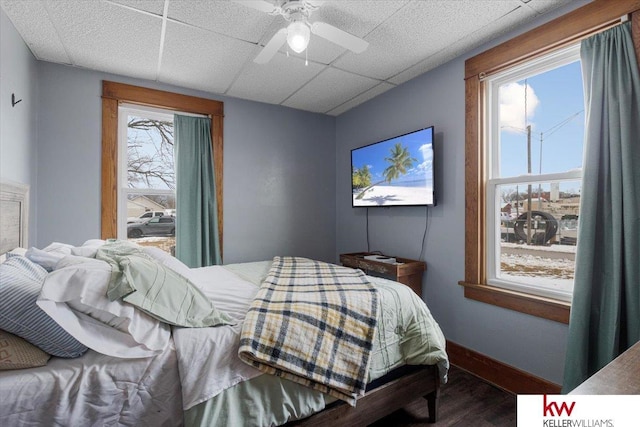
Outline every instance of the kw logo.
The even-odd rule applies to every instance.
[[[568,405],[567,402],[562,402],[559,406],[557,402],[550,401],[549,403],[547,400],[547,396],[546,393],[543,397],[543,416],[562,416],[565,411],[567,416],[571,416],[571,414],[574,409],[576,403],[575,401]]]

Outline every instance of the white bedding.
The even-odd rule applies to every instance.
[[[189,278],[213,301],[216,308],[229,314],[236,324],[220,326],[213,328],[173,328],[173,336],[178,352],[178,364],[183,386],[183,405],[186,410],[220,393],[226,389],[243,381],[256,377],[263,373],[241,361],[238,356],[239,339],[245,314],[258,289],[256,285],[243,279],[221,266],[213,266],[193,269],[187,273]]]
[[[89,350],[83,357],[72,359],[52,358],[46,366],[22,370],[0,371],[0,426],[48,425],[81,426],[113,426],[118,425],[141,426],[162,426],[173,427],[183,425],[180,382],[176,368],[176,352],[171,344],[168,349],[154,358],[132,359],[121,359],[108,356]]]

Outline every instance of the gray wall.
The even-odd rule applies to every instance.
[[[335,248],[335,119],[331,117],[263,104],[237,101],[225,103],[225,160],[224,181],[225,195],[224,216],[225,262],[230,262],[268,259],[275,255],[295,255],[333,261]]]
[[[0,9],[0,178],[31,185],[30,194],[30,215],[29,238],[30,242],[35,242],[36,232],[35,212],[36,202],[35,174],[36,168],[36,137],[37,79],[37,62],[23,41],[2,9]],[[22,101],[12,108],[11,97],[12,93]]]
[[[272,258],[276,255],[296,254],[324,260],[333,260],[335,247],[335,120],[331,117],[270,105],[211,95],[206,93],[54,64],[41,62],[37,65],[40,94],[38,101],[38,205],[35,216],[39,229],[37,245],[43,246],[55,240],[76,244],[100,236],[101,100],[101,83],[104,79],[225,101],[224,146],[224,261],[228,263]]]
[[[336,252],[340,253],[366,250],[366,209],[352,208],[350,200],[350,150],[354,148],[431,125],[435,126],[436,187],[438,206],[429,208],[429,214],[423,207],[369,208],[370,249],[397,256],[417,258],[420,254],[425,223],[429,220],[424,259],[428,262],[423,285],[423,296],[449,340],[561,385],[565,353],[567,329],[566,325],[467,299],[463,296],[463,288],[456,283],[464,279],[465,197],[465,111],[464,60],[518,34],[511,33],[404,84],[338,117],[336,123],[337,193]],[[545,21],[569,11],[565,8],[546,17]],[[523,32],[544,22],[540,20],[518,30]]]

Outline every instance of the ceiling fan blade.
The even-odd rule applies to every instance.
[[[286,28],[282,28],[275,34],[256,57],[253,61],[259,64],[264,64],[270,61],[272,58],[285,42],[287,36],[287,32]]]
[[[232,0],[232,1],[257,10],[267,13],[271,13],[275,12],[278,8],[271,3],[265,0]]]
[[[332,42],[338,45],[348,49],[356,53],[361,53],[368,48],[369,43],[366,41],[329,24],[322,22],[315,22],[311,24],[311,32]]]

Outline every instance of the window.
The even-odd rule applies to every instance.
[[[581,183],[584,133],[584,102],[578,43],[564,49],[498,73],[486,79],[485,88],[487,180],[486,187],[486,259],[487,283],[499,287],[570,302],[572,296]]]
[[[218,101],[107,81],[102,82],[102,173],[101,192],[102,198],[101,221],[101,235],[102,239],[113,238],[118,235],[118,216],[122,204],[118,198],[118,163],[119,159],[118,138],[119,106],[124,103],[139,106],[146,106],[209,116],[212,120],[211,135],[213,149],[218,215],[218,226],[220,245],[222,249],[223,237],[223,132],[224,104]],[[175,210],[170,209],[168,214],[175,214]]]
[[[519,83],[525,78],[533,85],[535,70],[526,71],[526,64],[561,51],[589,36],[620,22],[620,17],[637,10],[637,1],[623,0],[615,2],[596,0],[590,3],[467,60],[465,64],[465,194],[465,277],[460,283],[464,288],[465,297],[529,314],[565,323],[569,321],[570,303],[559,296],[535,295],[503,284],[511,281],[522,284],[521,278],[509,278],[508,266],[498,262],[502,257],[502,219],[513,220],[510,212],[498,213],[509,203],[519,209],[538,206],[538,194],[541,204],[551,200],[551,193],[561,195],[565,204],[575,203],[576,199],[569,196],[580,191],[575,183],[579,181],[579,171],[546,170],[544,160],[542,172],[533,161],[532,170],[537,176],[520,177],[521,172],[495,174],[495,168],[500,169],[501,156],[509,157],[507,152],[490,148],[489,132],[499,132],[492,140],[500,145],[507,145],[499,131],[490,130],[490,115],[498,112],[486,111],[487,97],[492,95],[487,89],[493,79],[521,69],[525,72],[522,76],[513,75],[502,83]],[[519,225],[520,230],[526,237],[547,229],[543,218],[535,218],[530,228],[524,224]],[[558,226],[574,227],[579,220],[571,213],[565,213],[559,219],[567,223]],[[514,232],[505,229],[505,241]],[[568,242],[568,233],[557,238]],[[532,201],[528,202],[529,184],[531,188]],[[500,252],[488,249],[500,246]],[[543,282],[535,280],[537,288]],[[522,194],[527,194],[527,201],[523,200]],[[544,126],[537,129],[545,132]],[[633,19],[637,23],[636,12]],[[516,224],[506,224],[506,228]],[[526,159],[526,154],[519,157]]]
[[[165,212],[174,211],[176,202],[173,139],[173,112],[146,107],[122,104],[119,107],[119,142],[118,207],[118,239],[134,239],[138,244],[156,246],[168,252],[175,246],[175,227],[140,227],[140,223],[148,220],[147,225],[158,224]],[[169,217],[166,222],[174,223]]]

